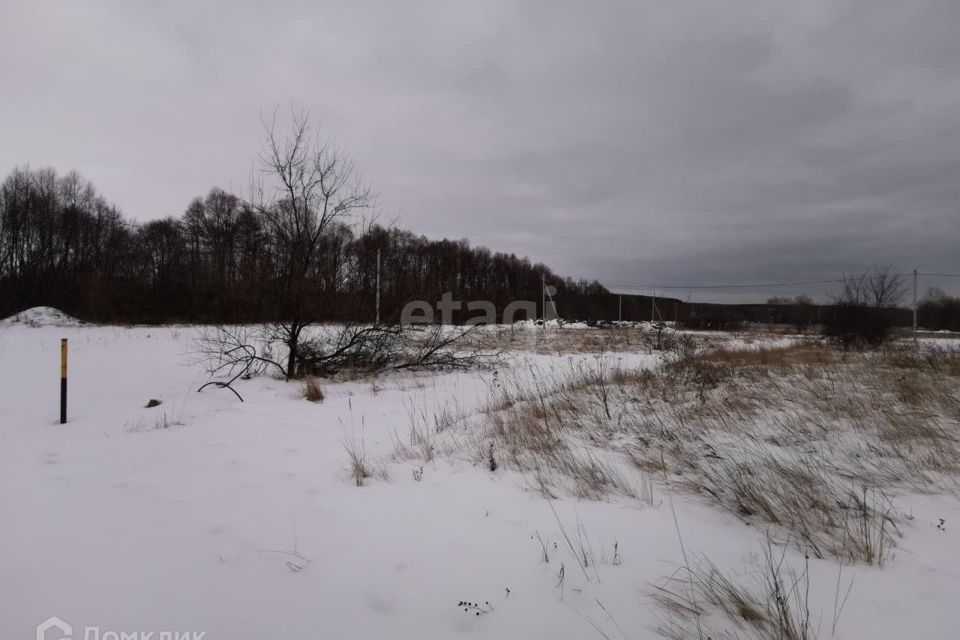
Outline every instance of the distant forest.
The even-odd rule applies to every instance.
[[[0,183],[0,319],[32,306],[53,306],[82,319],[98,322],[139,323],[191,322],[230,323],[277,321],[287,312],[280,301],[285,269],[295,257],[296,243],[284,242],[259,210],[235,195],[216,189],[190,202],[182,216],[141,223],[127,219],[76,172],[58,175],[53,169],[17,168]],[[375,310],[377,249],[381,255],[381,319],[395,322],[407,301],[422,299],[434,303],[447,291],[457,300],[491,300],[499,313],[513,300],[533,300],[540,310],[541,278],[556,289],[555,304],[560,316],[568,320],[601,321],[662,319],[701,329],[731,329],[750,324],[787,324],[805,330],[832,316],[831,304],[817,306],[809,298],[772,298],[765,304],[707,304],[644,296],[612,294],[598,283],[563,278],[544,265],[513,255],[472,246],[465,240],[431,240],[402,229],[342,224],[338,219],[325,230],[305,281],[311,321],[373,321]],[[960,300],[933,288],[919,301],[918,318],[921,328],[960,330]],[[911,314],[902,307],[893,318],[896,325],[910,326]],[[475,313],[464,310],[453,321],[464,321]]]
[[[32,306],[49,305],[86,320],[105,322],[255,322],[275,320],[274,292],[289,248],[268,233],[258,212],[238,197],[217,188],[189,203],[183,215],[142,223],[129,220],[94,189],[93,184],[74,172],[59,176],[54,170],[22,167],[7,175],[0,188],[0,318]],[[513,255],[472,246],[465,240],[431,240],[408,231],[374,225],[361,229],[338,223],[323,234],[317,262],[309,272],[309,295],[317,301],[315,321],[370,321],[374,317],[377,249],[381,254],[381,318],[394,321],[407,301],[420,299],[436,302],[443,292],[451,292],[456,300],[492,300],[500,312],[513,299],[540,300],[542,277],[561,294],[608,294],[602,284],[563,278],[544,265]]]

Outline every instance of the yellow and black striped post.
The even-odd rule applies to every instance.
[[[64,425],[67,421],[67,363],[68,343],[66,337],[61,340],[61,371],[60,394],[60,423]]]

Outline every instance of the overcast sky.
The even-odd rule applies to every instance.
[[[957,0],[733,2],[520,0],[179,2],[1,1],[0,6],[0,173],[25,163],[81,172],[130,217],[140,220],[182,214],[190,199],[215,187],[243,190],[262,137],[260,115],[294,103],[309,109],[314,122],[346,148],[377,193],[382,217],[428,237],[454,237],[543,260],[562,273],[615,285],[747,283],[826,279],[882,261],[904,270],[960,272],[960,10]],[[925,282],[956,290],[960,279]]]

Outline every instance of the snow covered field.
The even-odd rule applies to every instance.
[[[584,366],[657,367],[658,356],[637,348],[602,353],[550,353],[518,348],[495,370],[448,373],[404,373],[357,381],[320,383],[327,399],[315,404],[301,398],[302,385],[261,377],[237,383],[245,402],[218,388],[195,392],[208,376],[191,355],[196,328],[49,326],[42,319],[0,326],[0,638],[33,638],[37,624],[54,615],[72,624],[77,639],[84,630],[205,632],[207,640],[294,638],[653,638],[665,621],[650,592],[685,561],[703,557],[748,583],[755,577],[765,544],[764,530],[637,469],[623,471],[634,496],[613,492],[591,501],[558,489],[552,499],[503,459],[491,473],[474,419],[508,379],[535,381],[546,373]],[[893,498],[903,536],[884,567],[809,559],[811,618],[818,638],[951,640],[960,634],[960,506],[950,491],[898,492]],[[59,341],[70,340],[70,422],[58,424]],[[350,446],[366,459],[372,475],[358,488],[348,470]],[[435,445],[412,438],[411,428],[440,429]],[[805,555],[793,546],[785,548],[786,564],[802,569]],[[852,578],[851,592],[840,614],[836,610]]]

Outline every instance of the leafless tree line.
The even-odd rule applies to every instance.
[[[500,309],[515,299],[539,299],[542,278],[560,290],[580,293],[605,291],[600,285],[560,278],[544,265],[511,255],[470,246],[465,240],[432,241],[404,230],[370,223],[375,197],[362,181],[348,155],[312,131],[306,113],[294,112],[287,127],[272,119],[264,123],[264,144],[251,188],[244,197],[216,189],[190,203],[183,215],[138,224],[128,220],[76,172],[61,176],[51,169],[16,168],[0,184],[0,316],[44,303],[90,320],[130,322],[198,321],[205,322],[289,321],[290,339],[311,322],[324,320],[355,321],[373,319],[378,251],[381,259],[381,306],[383,319],[398,317],[401,307],[411,299],[437,300],[447,290],[460,299],[491,299]]]

